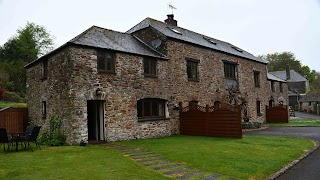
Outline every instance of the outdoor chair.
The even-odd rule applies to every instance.
[[[13,146],[12,140],[9,140],[8,135],[5,128],[0,128],[0,148],[3,144],[4,148],[4,153],[5,151],[6,153],[10,148],[10,147],[14,147]],[[8,148],[7,149],[7,151],[6,151],[6,143]]]
[[[30,144],[30,142],[34,142],[39,149],[41,149],[41,148],[38,142],[37,143],[37,138],[40,130],[41,128],[41,126],[34,126],[30,135],[26,135],[26,136],[21,138],[20,141],[24,143],[24,148],[27,149],[25,148],[30,148],[32,151],[33,153],[33,150]]]
[[[22,146],[24,145],[22,143],[25,142],[21,140],[23,139],[27,139],[32,133],[33,129],[35,126],[36,125],[29,125],[26,127],[26,131],[25,132],[20,134],[19,137],[20,135],[19,140],[20,144],[21,142],[21,147]]]

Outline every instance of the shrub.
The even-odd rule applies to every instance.
[[[25,98],[20,97],[17,93],[13,92],[5,91],[4,92],[2,95],[2,99],[3,101],[12,102],[25,102],[24,99]]]
[[[42,144],[46,144],[52,146],[60,146],[64,145],[66,139],[64,134],[61,131],[62,119],[58,116],[49,116],[49,129],[44,130],[46,131],[41,132],[38,138],[38,142]]]

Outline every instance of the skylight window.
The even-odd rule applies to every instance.
[[[208,37],[203,36],[204,39],[208,41],[208,42],[212,44],[217,45],[217,42],[212,39]]]
[[[234,49],[237,50],[237,51],[242,53],[243,51],[243,50],[237,47],[233,46],[230,46]]]
[[[172,28],[168,27],[169,29],[178,34],[182,35],[182,34],[179,30]]]

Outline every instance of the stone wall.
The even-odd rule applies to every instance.
[[[26,82],[27,92],[28,116],[31,123],[43,126],[42,129],[47,128],[48,122],[49,117],[53,115],[63,118],[64,125],[63,126],[63,131],[67,132],[73,118],[73,114],[70,113],[70,110],[73,106],[69,97],[69,93],[70,77],[73,67],[72,61],[71,61],[69,48],[65,47],[55,53],[51,56],[46,59],[48,62],[48,74],[46,79],[42,79],[41,72],[42,60],[35,63],[31,65],[27,68],[27,78]],[[46,102],[47,112],[47,117],[45,118],[42,117],[42,103],[44,101]]]
[[[173,76],[169,76],[168,79],[174,88],[172,89],[174,100],[183,102],[183,106],[187,106],[189,101],[196,100],[202,105],[208,105],[212,106],[215,101],[226,102],[227,94],[224,85],[224,60],[237,63],[239,88],[241,97],[247,92],[249,101],[248,108],[251,120],[262,122],[265,121],[265,107],[269,102],[269,98],[273,95],[275,99],[280,96],[287,97],[286,92],[282,93],[271,93],[271,85],[270,81],[267,81],[267,76],[266,65],[264,64],[215,51],[186,43],[169,40],[167,43],[168,54],[169,58],[169,74],[174,74]],[[188,81],[186,70],[186,57],[200,60],[199,66],[199,82]],[[254,71],[260,71],[260,87],[255,87],[254,82]],[[262,114],[258,116],[256,109],[256,101],[261,101],[261,110]],[[283,82],[283,89],[286,90],[286,84]]]
[[[87,100],[103,100],[105,104],[106,141],[111,141],[168,136],[174,134],[179,134],[179,112],[172,109],[173,105],[182,102],[183,106],[187,106],[189,101],[196,100],[202,105],[213,105],[215,101],[226,102],[227,94],[224,85],[224,60],[237,63],[238,79],[241,95],[248,94],[249,102],[249,115],[253,121],[265,121],[265,105],[268,105],[271,95],[276,101],[280,96],[287,97],[286,91],[287,85],[283,83],[284,93],[278,93],[276,84],[276,92],[271,93],[270,81],[267,82],[266,65],[209,49],[182,42],[167,39],[163,43],[164,50],[168,55],[169,60],[157,59],[157,78],[145,77],[143,73],[143,57],[124,53],[116,53],[116,65],[115,74],[102,74],[97,72],[97,51],[93,48],[75,46],[63,48],[49,58],[48,65],[49,72],[47,80],[40,80],[40,64],[35,64],[28,68],[27,88],[29,113],[30,117],[34,123],[43,125],[47,122],[41,116],[41,101],[47,101],[48,114],[58,115],[63,118],[63,130],[67,136],[67,142],[71,144],[77,144],[82,140],[88,138],[87,119]],[[167,101],[168,115],[166,119],[150,121],[138,121],[137,112],[137,101],[146,98],[159,98]],[[199,82],[188,81],[186,58],[191,58],[199,60]],[[260,71],[260,87],[254,87],[254,71]],[[258,116],[256,110],[256,101],[261,101],[261,110],[262,114]],[[95,96],[96,89],[101,87],[103,96],[99,98]]]
[[[97,72],[97,58],[95,49],[73,47],[71,50],[72,56],[75,66],[71,80],[70,90],[72,93],[73,104],[77,106],[75,108],[83,111],[83,116],[77,116],[75,121],[86,126],[87,118],[87,100],[95,100],[94,94],[97,88],[102,88],[105,102],[105,107],[106,137],[108,141],[124,140],[140,138],[145,138],[167,136],[178,133],[178,112],[169,107],[169,116],[166,120],[154,121],[138,122],[136,103],[139,99],[150,98],[158,98],[167,100],[169,105],[171,105],[169,87],[170,85],[166,77],[168,76],[168,64],[166,60],[157,60],[157,78],[144,77],[143,70],[143,57],[121,53],[116,53],[116,74],[102,74]],[[86,133],[87,130],[85,126],[81,126],[78,131]],[[78,134],[79,138],[73,138],[75,142],[79,141],[82,136]]]

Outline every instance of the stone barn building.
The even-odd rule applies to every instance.
[[[286,83],[273,76],[268,75],[267,68],[267,62],[258,58],[236,46],[177,26],[177,21],[170,14],[164,23],[148,17],[129,30],[124,33],[93,26],[60,47],[27,65],[27,100],[29,111],[29,118],[33,123],[46,127],[49,115],[59,115],[63,120],[63,131],[67,137],[67,144],[78,144],[81,140],[112,141],[168,136],[179,133],[179,112],[176,105],[181,101],[184,107],[190,102],[195,102],[201,105],[213,105],[217,101],[222,102],[226,101],[227,89],[235,86],[241,94],[246,94],[248,98],[248,114],[252,120],[261,122],[265,121],[265,105],[272,103],[278,103],[279,98],[287,97],[287,90]]]

